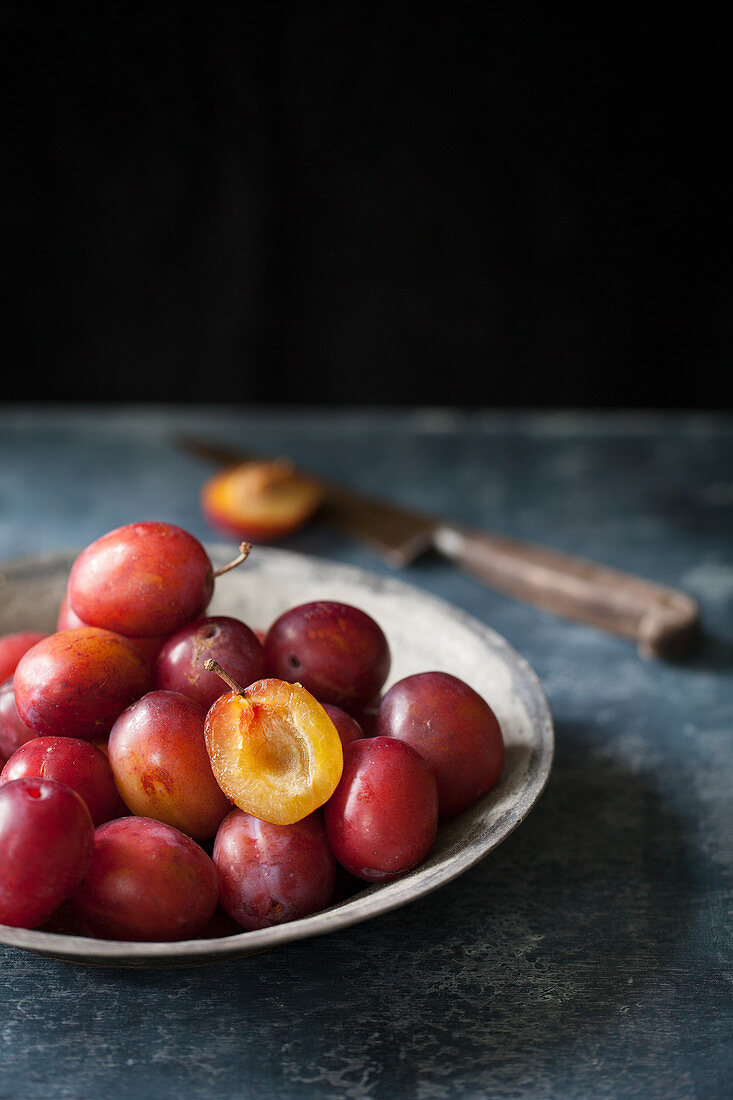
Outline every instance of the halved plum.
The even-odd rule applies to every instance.
[[[307,521],[319,505],[323,497],[323,489],[316,481],[296,471],[292,464],[284,460],[260,461],[244,463],[223,471],[208,480],[203,487],[201,494],[202,509],[212,525],[223,532],[256,541],[273,541],[292,533]]]
[[[294,824],[327,802],[337,785],[343,768],[342,744],[335,726],[317,700],[300,685],[273,679],[263,679],[241,690],[234,690],[220,697],[209,710],[204,727],[206,744],[214,774],[220,787],[235,806],[260,819],[278,825]],[[206,662],[210,669],[217,662]]]

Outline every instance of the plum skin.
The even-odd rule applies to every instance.
[[[394,684],[384,696],[377,715],[377,735],[394,737],[410,745],[426,760],[437,780],[441,815],[454,815],[468,808],[495,786],[504,766],[505,748],[498,720],[487,702],[467,684],[448,673],[432,671],[412,675]]]
[[[6,762],[19,747],[37,736],[36,732],[30,729],[21,719],[16,706],[13,678],[0,685],[0,766]]]
[[[320,815],[312,814],[291,825],[273,825],[235,808],[222,822],[215,841],[213,857],[219,875],[221,907],[246,930],[264,928],[298,919],[327,907],[333,895],[337,863],[330,849]]]
[[[435,839],[438,822],[438,796],[436,780],[422,757],[406,743],[388,737],[376,737],[353,741],[344,751],[344,767],[340,783],[324,808],[324,819],[329,843],[339,863],[352,874],[367,881],[388,881],[417,866],[425,859]]]
[[[33,631],[24,631],[5,635],[0,637],[0,683],[12,677],[21,658],[31,647],[48,635]]]
[[[111,730],[108,744],[109,760],[117,787],[125,803],[134,814],[159,820],[198,840],[204,840],[214,836],[221,821],[231,808],[231,804],[217,783],[212,770],[204,739],[205,710],[196,702],[177,692],[158,690],[145,695],[120,715]]]
[[[214,577],[210,560],[200,542],[181,528],[164,522],[140,522],[126,525],[109,532],[85,548],[73,564],[68,583],[68,597],[71,608],[83,622],[132,637],[165,636],[204,613],[213,593]]]
[[[82,621],[78,615],[74,612],[69,603],[67,593],[63,598],[60,606],[56,626],[57,632],[69,629],[74,629],[90,625]],[[142,651],[151,663],[154,663],[163,645],[167,639],[167,634],[159,637],[131,637],[129,640],[134,642]]]
[[[158,689],[180,692],[194,700],[207,710],[228,689],[218,674],[204,669],[204,662],[209,658],[217,660],[226,670],[232,679],[244,687],[264,677],[265,659],[262,645],[252,630],[240,620],[225,616],[212,616],[196,620],[182,627],[165,641],[158,655],[154,671],[154,687]]]
[[[22,777],[52,779],[65,784],[77,793],[85,802],[95,826],[125,814],[127,810],[118,793],[107,757],[100,749],[87,741],[66,737],[36,737],[18,748],[8,760],[0,773],[0,785]]]
[[[212,860],[192,839],[173,827],[145,817],[127,817],[105,823],[95,831],[92,859],[85,879],[72,895],[71,902],[73,915],[84,934],[105,939],[167,942],[192,938],[201,933],[213,915],[218,901],[218,876]]]
[[[355,740],[363,738],[364,734],[363,729],[356,719],[340,708],[328,703],[321,704],[334,725],[340,738],[344,748]]]
[[[322,703],[332,704],[350,713],[358,712],[377,696],[389,673],[391,658],[388,642],[381,628],[367,613],[353,606],[332,601],[315,601],[289,609],[272,624],[265,639],[265,656],[269,675],[282,680],[300,683]]]
[[[47,921],[58,907],[68,898],[83,879],[90,865],[93,847],[93,823],[87,807],[79,795],[64,784],[55,780],[23,777],[4,784],[0,789],[0,923],[23,928],[35,928]]]
[[[103,739],[122,710],[146,691],[149,685],[150,669],[146,658],[130,639],[109,631],[93,627],[83,627],[54,634],[39,642],[20,659],[14,678],[15,699],[20,719],[31,729],[40,734],[76,737],[92,741]]]

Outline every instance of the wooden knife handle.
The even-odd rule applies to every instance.
[[[682,592],[559,552],[527,544],[513,538],[480,532],[451,525],[442,525],[435,531],[434,544],[439,551],[472,574],[499,590],[540,608],[634,639],[644,656],[669,657],[680,655],[692,646],[698,632],[699,612],[696,601]]]

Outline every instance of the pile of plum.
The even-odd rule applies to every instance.
[[[501,731],[491,708],[471,687],[448,673],[430,671],[406,677],[379,698],[390,669],[389,645],[379,625],[361,609],[326,600],[286,610],[262,636],[234,617],[205,617],[216,577],[206,551],[194,537],[172,524],[149,522],[121,526],[85,548],[73,566],[54,635],[27,632],[0,637],[0,803],[0,924],[39,928],[61,912],[77,934],[130,941],[173,941],[209,934],[218,906],[244,930],[262,928],[315,913],[332,903],[337,876],[351,881],[386,882],[421,864],[432,847],[440,815],[453,815],[469,807],[496,784],[505,760]]]

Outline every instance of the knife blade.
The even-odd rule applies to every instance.
[[[672,657],[685,653],[695,641],[699,628],[699,608],[691,596],[670,587],[568,554],[495,533],[475,529],[377,498],[336,482],[308,473],[325,491],[320,517],[367,543],[395,568],[404,567],[432,548],[475,577],[499,591],[531,605],[635,640],[643,656]],[[177,447],[224,467],[266,459],[252,452],[188,436],[176,436]]]

